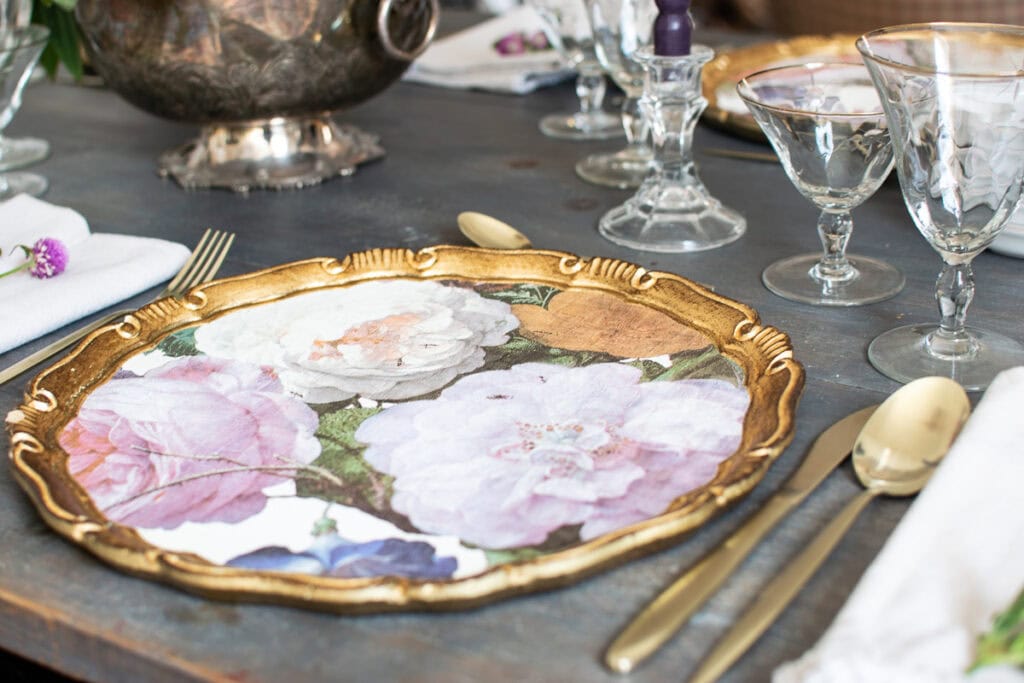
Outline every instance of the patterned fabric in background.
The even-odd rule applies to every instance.
[[[853,2],[834,0],[724,0],[734,4],[739,15],[755,27],[786,34],[849,32],[856,33],[898,24],[937,21],[969,21],[1014,24],[1024,24],[1024,0],[860,0]]]

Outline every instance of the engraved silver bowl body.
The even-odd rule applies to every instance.
[[[244,192],[254,188],[286,189],[315,184],[333,176],[353,174],[357,164],[383,155],[375,137],[332,121],[330,113],[370,99],[396,81],[433,37],[439,13],[437,0],[77,0],[76,15],[91,64],[112,90],[142,109],[162,117],[201,124],[201,137],[160,157],[160,171],[187,188],[221,187]]]

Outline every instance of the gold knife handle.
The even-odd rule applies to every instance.
[[[709,683],[716,680],[730,668],[779,616],[825,560],[868,503],[876,496],[878,492],[868,489],[850,501],[836,517],[774,578],[761,590],[752,606],[741,616],[726,635],[714,648],[691,679],[689,683]]]
[[[132,311],[128,310],[123,310],[109,314],[98,320],[61,338],[12,365],[0,372],[0,384],[4,384],[17,376],[50,358],[101,327],[117,320]]]
[[[805,495],[788,495],[788,488],[782,490],[724,542],[678,578],[653,601],[636,616],[611,644],[605,654],[606,665],[616,672],[627,673],[660,647],[706,602],[774,525],[802,500]]]

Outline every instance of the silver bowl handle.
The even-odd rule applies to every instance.
[[[378,8],[377,19],[377,27],[381,42],[386,52],[393,58],[408,61],[412,61],[421,54],[428,47],[436,32],[440,11],[439,0],[427,0],[430,12],[427,29],[422,42],[414,50],[406,51],[401,49],[395,45],[391,38],[388,27],[388,22],[395,0],[382,0]]]

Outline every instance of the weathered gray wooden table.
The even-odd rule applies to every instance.
[[[106,90],[43,83],[30,89],[10,133],[39,135],[52,142],[53,156],[37,168],[52,181],[47,200],[79,210],[97,231],[156,236],[193,244],[208,225],[235,231],[240,236],[222,273],[235,274],[302,258],[391,246],[416,248],[439,243],[465,244],[454,223],[458,211],[478,209],[525,229],[538,247],[618,258],[693,278],[756,308],[765,322],[788,332],[808,375],[793,443],[750,496],[676,546],[562,589],[507,600],[469,612],[346,617],[288,608],[215,603],[115,571],[47,530],[5,468],[0,469],[0,647],[78,678],[100,681],[560,681],[616,681],[600,664],[601,651],[630,617],[673,577],[745,521],[799,463],[812,439],[830,423],[898,388],[866,363],[866,345],[873,336],[897,324],[937,318],[931,291],[940,261],[913,227],[894,181],[855,212],[854,251],[886,258],[905,270],[907,289],[889,302],[836,311],[791,303],[770,294],[759,281],[762,268],[779,257],[817,249],[814,212],[776,165],[704,156],[698,150],[710,146],[760,150],[758,146],[700,126],[695,140],[702,177],[713,193],[748,217],[749,233],[733,245],[698,255],[662,255],[621,249],[598,236],[596,220],[630,193],[589,186],[574,176],[573,163],[587,152],[616,149],[620,143],[575,143],[547,139],[536,130],[541,115],[572,106],[575,97],[569,84],[523,97],[449,91],[400,83],[340,118],[380,135],[389,155],[347,178],[293,193],[186,192],[155,174],[156,156],[194,135],[194,128],[149,117]],[[673,642],[628,679],[638,681],[681,681],[771,574],[859,489],[850,471],[841,468],[763,544],[718,595]],[[774,666],[803,652],[822,633],[907,507],[906,501],[880,500],[870,508],[789,610],[724,680],[765,681]],[[983,253],[977,260],[978,296],[969,318],[978,325],[1024,339],[1020,307],[1024,261]],[[0,388],[0,407],[5,413],[19,403],[28,375]],[[57,333],[0,356],[3,367],[57,337]],[[155,290],[130,301],[141,306]]]

